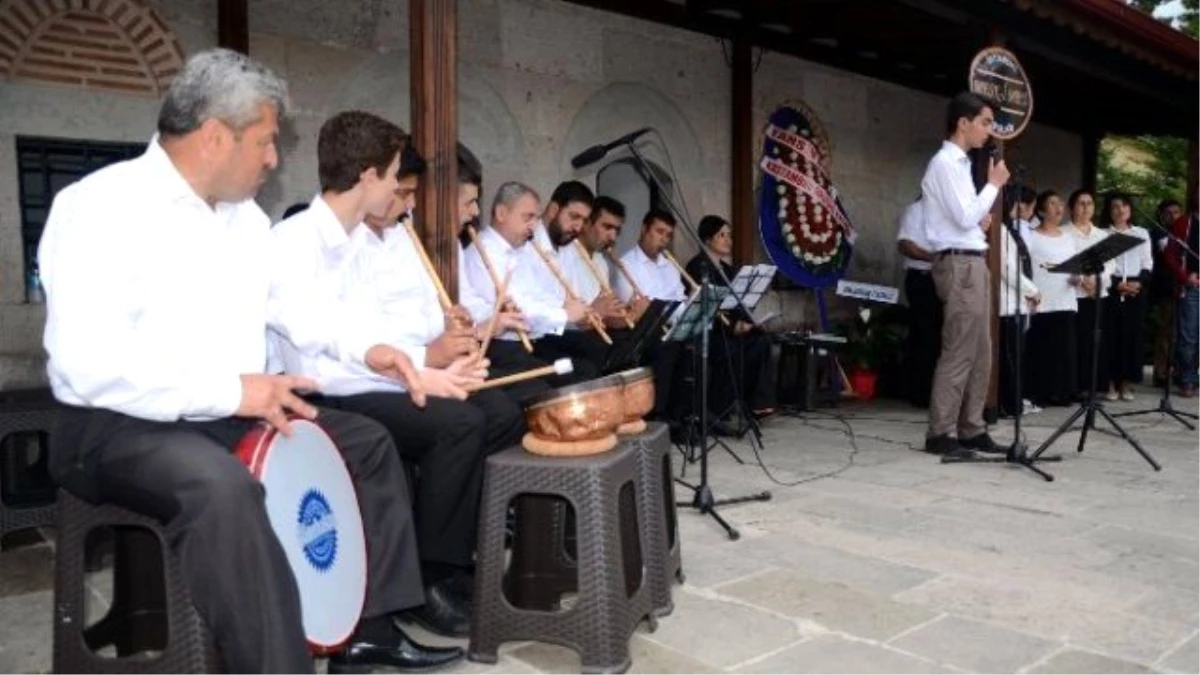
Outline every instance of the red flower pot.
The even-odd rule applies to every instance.
[[[873,371],[866,369],[854,369],[848,376],[852,389],[858,397],[864,400],[871,400],[875,396],[878,374]]]

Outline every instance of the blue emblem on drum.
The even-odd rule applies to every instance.
[[[337,554],[337,526],[336,519],[328,501],[322,493],[314,489],[309,489],[301,498],[298,511],[298,539],[307,560],[319,572],[328,571],[334,564]]]

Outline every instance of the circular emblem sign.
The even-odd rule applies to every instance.
[[[1000,47],[989,47],[978,53],[972,61],[969,76],[969,87],[972,92],[989,98],[1000,107],[995,111],[994,136],[1003,140],[1010,140],[1022,133],[1031,118],[1033,110],[1033,99],[1032,90],[1025,72],[1014,54]]]

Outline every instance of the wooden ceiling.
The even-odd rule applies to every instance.
[[[725,38],[741,36],[766,49],[947,97],[965,88],[970,59],[978,50],[1000,40],[1020,58],[1034,88],[1035,120],[1085,134],[1154,134],[1194,137],[1197,133],[1200,104],[1197,75],[1200,63],[1195,42],[1112,0],[566,0]]]

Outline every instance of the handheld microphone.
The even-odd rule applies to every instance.
[[[609,143],[594,145],[575,155],[571,160],[572,168],[579,169],[594,163],[606,156],[612,149],[628,144],[652,130],[649,126],[625,135]]]

